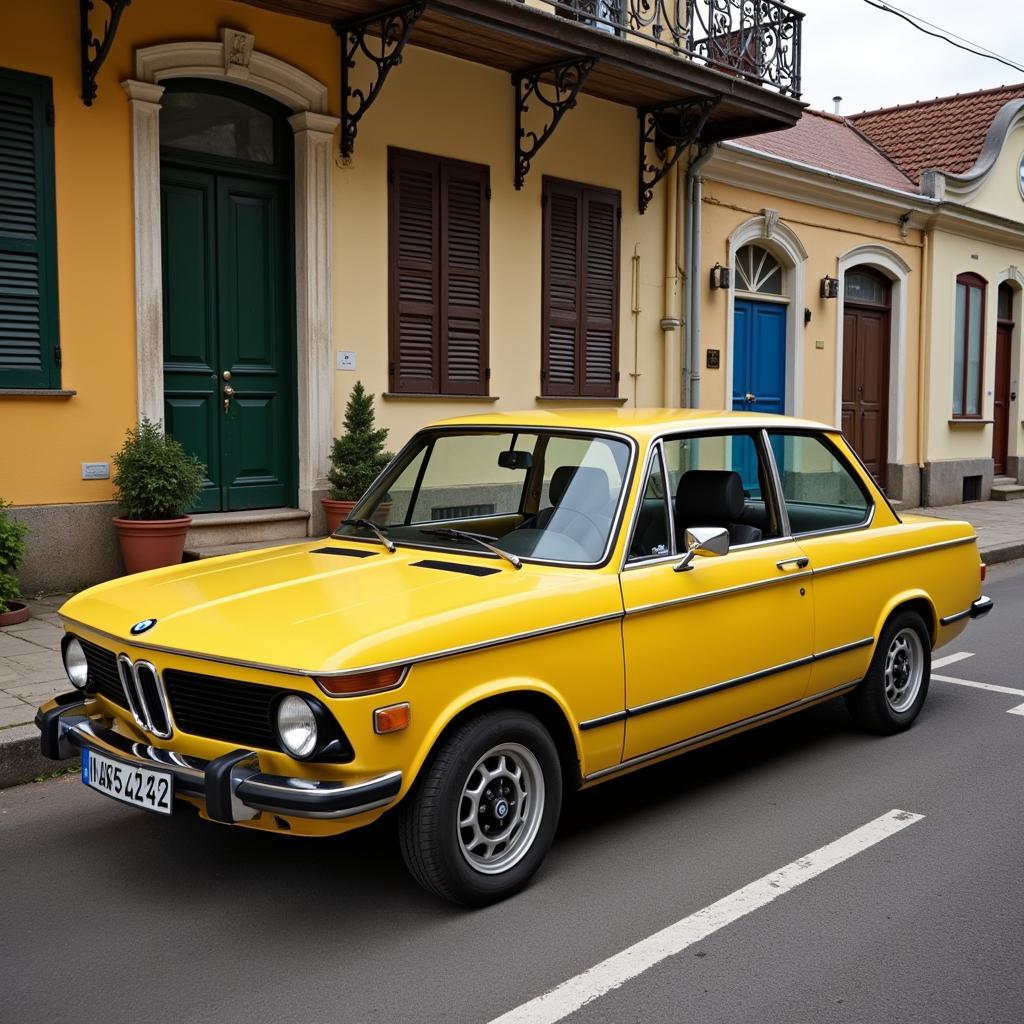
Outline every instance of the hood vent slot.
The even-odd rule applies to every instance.
[[[371,557],[378,553],[374,551],[360,549],[343,547],[323,547],[316,549],[311,549],[310,554],[320,554],[344,556],[354,557],[358,558]]]
[[[420,567],[481,577],[499,573],[501,569],[430,559],[426,559],[409,564],[413,567]]]

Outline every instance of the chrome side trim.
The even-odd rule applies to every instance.
[[[595,781],[670,755],[683,752],[688,749],[760,723],[795,712],[853,689],[861,681],[858,679],[748,718],[629,759],[618,764],[589,774],[584,777],[584,782]]]
[[[775,576],[761,580],[697,594],[682,597],[626,609],[625,616],[644,613],[654,610],[718,598],[741,592],[789,582],[813,575],[813,571],[809,570],[786,574],[782,576]],[[672,558],[679,559],[677,554]]]
[[[940,619],[940,625],[944,626],[949,625],[968,617],[974,619],[982,617],[989,613],[994,606],[993,600],[983,594],[971,604],[967,609],[944,617]]]
[[[687,691],[644,704],[630,707],[625,710],[579,723],[580,731],[586,731],[604,725],[664,709],[737,686],[752,682],[874,644],[874,637],[866,638],[787,662],[693,690]]]
[[[971,612],[970,608],[964,610],[941,618],[940,621],[940,625],[945,626],[949,625],[968,617]]]
[[[622,610],[610,613],[479,642],[397,660],[331,672],[277,665],[231,658],[128,640],[65,616],[61,618],[67,625],[74,626],[116,642],[147,650],[201,661],[311,678],[334,678],[361,674],[367,672],[416,664],[512,643],[551,634],[564,632],[622,618]]]
[[[889,560],[910,557],[930,551],[976,542],[976,536],[970,536],[944,541],[909,549],[877,555],[814,569],[812,573],[816,576]]]

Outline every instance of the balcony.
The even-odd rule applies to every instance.
[[[595,60],[581,92],[639,109],[697,99],[717,100],[700,136],[705,143],[793,126],[800,117],[800,54],[802,14],[779,0],[429,0],[412,28],[408,43],[513,73],[581,56]],[[382,15],[402,5],[402,0],[247,0],[254,5],[315,20],[335,23]]]

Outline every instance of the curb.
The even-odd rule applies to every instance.
[[[77,760],[54,761],[44,757],[40,752],[39,731],[33,723],[23,725],[14,726],[0,731],[0,789],[7,788],[31,781],[42,775],[48,775],[64,768],[73,768]]]
[[[987,566],[1024,558],[1024,541],[995,545],[980,550],[980,556]]]

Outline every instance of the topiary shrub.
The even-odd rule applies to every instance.
[[[121,506],[124,518],[134,520],[161,520],[178,518],[194,505],[201,491],[205,475],[205,466],[197,457],[187,454],[179,442],[164,433],[159,425],[144,418],[137,426],[129,429],[122,447],[113,457],[115,498]]]
[[[362,383],[357,380],[347,402],[344,421],[345,434],[333,440],[330,456],[331,466],[328,476],[331,486],[330,499],[337,501],[353,501],[358,500],[392,458],[392,454],[383,449],[389,432],[387,428],[375,429],[374,396],[366,393]]]
[[[21,596],[18,581],[15,574],[24,556],[25,548],[24,538],[28,531],[26,524],[10,517],[7,512],[11,504],[0,499],[0,613],[10,610],[9,605]]]

